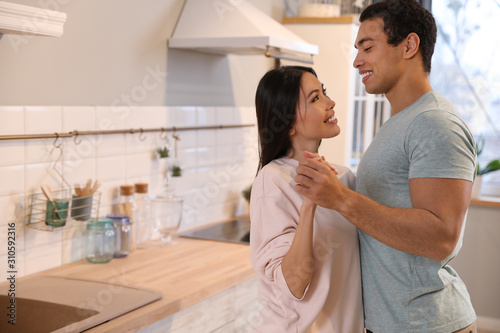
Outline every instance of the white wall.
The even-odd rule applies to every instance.
[[[126,95],[133,95],[135,87],[142,85],[144,79],[151,71],[161,73],[158,84],[147,92],[147,96],[137,95],[131,98],[133,105],[187,105],[218,106],[253,105],[253,97],[258,80],[274,62],[263,56],[242,57],[238,56],[228,57],[167,49],[167,41],[172,33],[185,0],[11,0],[15,3],[56,10],[67,13],[63,36],[59,38],[4,35],[0,41],[0,95],[1,105],[125,105]],[[280,21],[283,10],[282,0],[253,0],[253,5]],[[218,0],[231,5],[238,2],[227,0]]]

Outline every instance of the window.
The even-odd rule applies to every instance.
[[[500,39],[495,37],[500,17],[500,0],[444,0],[432,2],[432,11],[438,26],[438,38],[432,64],[431,81],[432,87],[453,102],[468,125],[477,142],[484,138],[484,152],[479,156],[479,164],[484,167],[491,160],[500,158],[500,62]],[[482,195],[500,195],[500,170],[484,175]]]
[[[358,165],[363,154],[368,147],[381,125],[390,117],[391,111],[390,104],[387,100],[384,95],[374,95],[366,93],[364,85],[361,81],[361,77],[356,71],[354,86],[354,93],[352,109],[348,111],[353,115],[353,133],[350,166],[353,171],[356,171]]]

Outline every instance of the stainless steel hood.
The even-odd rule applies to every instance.
[[[306,42],[279,23],[255,7],[245,0],[186,0],[172,36],[168,42],[169,48],[189,49],[204,52],[220,54],[260,54],[272,57],[312,63],[312,56],[318,54],[318,46]]]

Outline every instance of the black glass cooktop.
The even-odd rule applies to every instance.
[[[188,232],[179,235],[179,236],[191,238],[211,240],[228,242],[244,244],[249,244],[250,226],[250,222],[243,220],[231,220],[231,221],[215,225],[201,229]]]

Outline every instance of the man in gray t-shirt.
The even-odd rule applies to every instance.
[[[436,39],[436,25],[432,15],[413,0],[387,0],[368,6],[359,17],[361,23],[355,43],[358,53],[353,65],[357,68],[368,93],[385,94],[392,106],[392,116],[381,128],[363,157],[357,172],[357,192],[348,189],[342,185],[325,165],[312,159],[303,162],[297,167],[296,190],[321,206],[336,210],[358,227],[360,240],[365,326],[368,332],[380,333],[427,332],[431,333],[476,332],[475,324],[476,316],[464,284],[449,264],[461,247],[475,169],[475,144],[471,134],[451,103],[432,89],[429,79],[432,56]]]

